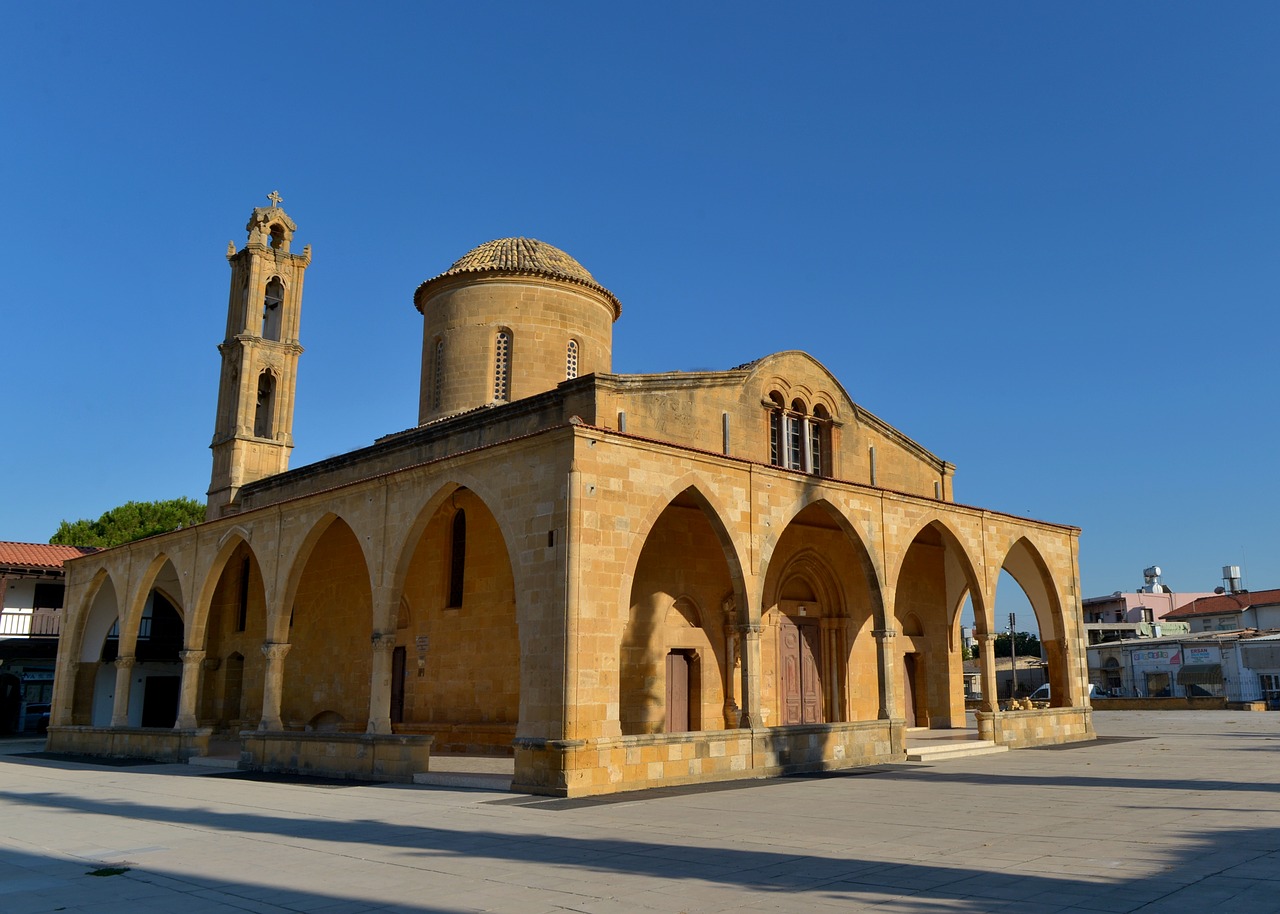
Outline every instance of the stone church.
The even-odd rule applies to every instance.
[[[952,465],[854,402],[838,379],[805,352],[783,351],[722,371],[613,374],[610,344],[621,301],[568,253],[534,239],[506,238],[482,244],[418,287],[412,298],[424,328],[417,425],[341,456],[289,470],[303,287],[311,246],[296,250],[295,225],[272,194],[272,205],[253,210],[244,247],[227,249],[231,273],[206,523],[70,561],[49,750],[184,760],[207,753],[211,742],[238,741],[241,768],[407,781],[446,752],[513,756],[515,791],[566,796],[901,761],[911,729],[965,727],[960,615],[967,599],[974,607],[987,704],[976,712],[979,737],[1013,747],[1093,738],[1078,582],[1078,529],[955,503]],[[1033,604],[1046,652],[1054,706],[1005,712],[993,705],[996,585],[1005,569]]]

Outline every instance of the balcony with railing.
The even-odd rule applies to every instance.
[[[15,611],[0,611],[0,638],[19,637],[56,637],[60,634],[61,618],[61,610],[53,609],[38,609],[31,612]]]

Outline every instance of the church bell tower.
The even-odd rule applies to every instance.
[[[303,350],[298,341],[304,273],[312,258],[309,244],[298,255],[289,251],[296,226],[280,206],[281,197],[276,191],[268,195],[271,206],[255,208],[247,225],[248,241],[239,252],[231,241],[226,254],[232,270],[225,339],[218,347],[222,364],[214,435],[212,441],[213,465],[206,518],[212,519],[236,512],[237,493],[242,485],[286,470],[293,445],[292,430],[297,363]]]

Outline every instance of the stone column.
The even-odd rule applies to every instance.
[[[994,646],[997,635],[986,633],[975,633],[975,637],[979,644],[980,649],[982,688],[982,709],[989,712],[999,710],[999,701],[997,691],[998,685]]]
[[[266,667],[265,671],[262,716],[259,726],[259,731],[283,730],[283,723],[281,719],[281,708],[283,688],[284,660],[292,644],[285,642],[265,642],[261,649],[266,659]]]
[[[121,655],[115,660],[116,678],[111,724],[112,727],[127,727],[132,672],[136,664],[136,657],[132,655]]]
[[[758,622],[739,626],[741,653],[741,682],[742,704],[740,722],[740,727],[746,729],[762,726],[760,684],[761,650],[761,637],[762,627]]]
[[[396,645],[396,637],[394,633],[375,633],[372,637],[372,665],[370,689],[370,706],[367,732],[371,734],[392,734],[392,727],[390,715],[392,690],[391,685],[392,662],[393,652]]]
[[[843,720],[839,701],[840,689],[837,655],[835,644],[835,636],[839,619],[824,615],[820,620],[820,640],[822,655],[822,667],[821,674],[825,685],[824,706],[824,718],[828,723]]]
[[[183,666],[179,700],[179,705],[175,729],[191,729],[198,726],[196,707],[203,664],[206,652],[195,650],[184,650],[179,653]]]
[[[741,718],[740,709],[736,699],[735,674],[738,663],[738,634],[736,625],[726,622],[724,630],[725,645],[724,658],[723,686],[724,696],[723,707],[724,725],[726,729],[738,728]]]
[[[73,723],[73,712],[80,665],[79,661],[67,659],[55,677],[51,708],[50,723],[54,726],[65,726]]]
[[[877,639],[878,657],[878,677],[879,707],[878,718],[882,720],[891,720],[899,716],[893,682],[896,658],[895,640],[897,632],[891,628],[874,630],[872,634]]]

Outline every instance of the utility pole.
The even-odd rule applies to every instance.
[[[1017,672],[1017,664],[1015,620],[1015,613],[1009,613],[1009,624],[1011,655],[1011,666],[1012,678],[1011,699],[1016,698],[1017,687],[1018,683]]]

